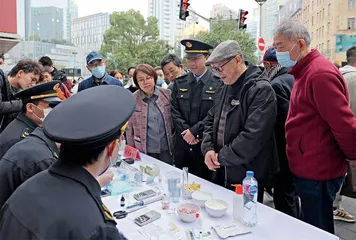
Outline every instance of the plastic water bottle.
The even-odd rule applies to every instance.
[[[248,227],[252,228],[256,226],[257,224],[257,205],[258,185],[257,180],[253,177],[255,172],[251,171],[247,171],[246,173],[246,177],[243,181],[243,194],[244,210],[243,223]]]

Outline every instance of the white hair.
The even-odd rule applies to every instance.
[[[301,23],[300,22],[293,19],[289,19],[282,22],[278,25],[277,26],[274,31],[274,38],[279,36],[282,35],[289,39],[289,40],[294,42],[298,40],[298,39],[302,39],[305,40],[307,46],[309,47],[311,43],[311,38],[306,26]]]

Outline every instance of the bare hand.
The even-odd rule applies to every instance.
[[[195,140],[195,138],[193,134],[191,133],[189,129],[186,130],[181,133],[183,137],[183,138],[187,143],[191,145]]]
[[[107,185],[113,180],[114,174],[109,170],[107,171],[103,174],[99,176],[96,178],[99,183],[100,186],[103,187]]]
[[[217,155],[215,152],[215,151],[210,150],[212,151],[208,151],[205,155],[205,163],[210,170],[215,171],[216,171],[217,168],[220,168],[220,163],[218,162]]]

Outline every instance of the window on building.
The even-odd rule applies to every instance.
[[[330,30],[331,26],[331,24],[332,23],[328,22],[327,27],[327,34],[330,34],[331,28]]]
[[[319,21],[319,13],[317,13],[317,24]]]
[[[353,10],[356,9],[356,0],[348,0],[348,8],[349,10]]]
[[[330,40],[328,40],[327,43],[327,50],[330,50]]]
[[[325,33],[324,32],[324,26],[322,26],[322,36],[323,38]]]
[[[355,29],[355,18],[348,18],[348,29]]]
[[[322,19],[324,19],[325,13],[325,9],[323,7],[322,14]]]
[[[331,4],[328,4],[328,16],[331,16]]]
[[[314,24],[314,17],[312,17],[312,27]]]

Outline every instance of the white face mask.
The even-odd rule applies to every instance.
[[[44,117],[42,118],[38,116],[34,113],[33,114],[39,119],[43,122],[47,115],[51,112],[52,108],[49,107],[45,109],[43,109],[33,104],[32,105],[34,106],[38,109],[42,110],[43,112]]]

